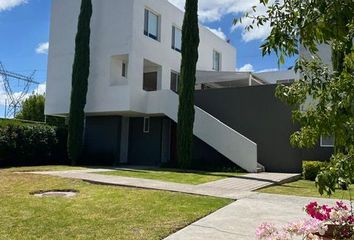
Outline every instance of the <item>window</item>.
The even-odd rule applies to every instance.
[[[126,62],[123,61],[122,64],[122,77],[127,77],[127,66]]]
[[[328,136],[321,136],[320,142],[320,146],[323,147],[334,147],[334,142],[335,144],[334,137]]]
[[[156,40],[159,40],[159,16],[149,10],[145,9],[145,17],[144,30],[144,34],[149,37]]]
[[[221,54],[219,52],[215,51],[213,51],[213,70],[218,71],[222,70],[221,69]]]
[[[150,131],[150,118],[148,117],[144,117],[143,130],[144,133],[149,133]]]
[[[152,72],[148,73],[144,73],[143,80],[143,90],[148,91],[156,91],[157,89],[157,83],[158,73],[156,72]]]
[[[176,27],[174,25],[172,28],[172,49],[177,50],[175,51],[181,52],[182,44],[182,31]]]
[[[179,73],[172,71],[171,72],[171,78],[170,89],[173,91],[177,93],[178,92],[178,88],[179,80],[180,76]]]

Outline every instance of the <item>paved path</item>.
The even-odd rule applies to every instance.
[[[255,174],[247,174],[242,176],[224,179],[204,184],[198,185],[183,184],[153,180],[137,178],[126,177],[106,175],[95,173],[96,172],[112,171],[112,169],[107,170],[103,169],[91,169],[87,170],[56,171],[50,172],[34,172],[32,173],[49,175],[67,178],[80,179],[94,183],[133,187],[148,189],[162,190],[185,193],[234,199],[234,200],[246,197],[254,190],[262,188],[271,185],[290,181],[299,178],[300,174],[263,173]]]
[[[257,227],[262,223],[267,222],[282,226],[292,221],[300,220],[306,216],[302,208],[311,201],[316,200],[322,204],[334,204],[334,200],[309,198],[289,196],[275,195],[258,193],[254,193],[245,198],[237,201],[190,225],[176,233],[166,238],[165,240],[256,240],[255,233]]]
[[[255,229],[264,222],[269,222],[278,225],[283,225],[289,222],[302,219],[305,215],[302,208],[311,201],[316,200],[321,204],[333,204],[334,200],[308,198],[302,197],[276,195],[251,192],[254,190],[277,183],[281,183],[293,180],[300,176],[296,174],[265,173],[255,174],[248,174],[238,177],[224,179],[217,181],[199,185],[193,185],[173,183],[144,179],[114,176],[98,174],[95,172],[112,171],[105,169],[91,169],[87,170],[80,170],[53,172],[33,172],[37,174],[43,174],[61,177],[79,179],[101,184],[105,184],[172,191],[236,199],[237,201],[188,226],[165,239],[166,240],[255,240]]]

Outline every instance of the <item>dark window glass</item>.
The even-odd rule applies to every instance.
[[[170,89],[175,92],[177,93],[178,91],[179,78],[179,74],[177,72],[173,72],[172,70],[171,74],[171,78]]]
[[[150,118],[149,117],[145,117],[144,120],[143,132],[145,133],[149,133],[150,131]]]
[[[127,71],[126,66],[127,66],[125,62],[122,62],[122,75],[123,77],[127,77]]]
[[[149,73],[144,73],[143,86],[143,90],[148,91],[156,91],[157,89],[157,72],[153,72]]]

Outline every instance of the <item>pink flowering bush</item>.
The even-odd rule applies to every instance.
[[[263,223],[256,231],[256,235],[259,240],[291,240],[295,237],[302,237],[302,239],[315,240],[325,239],[325,237],[340,239],[353,239],[350,237],[354,237],[354,219],[352,210],[342,202],[337,202],[333,208],[326,205],[320,205],[316,202],[312,202],[305,207],[306,212],[311,218],[306,219],[291,223],[280,228],[268,223]]]

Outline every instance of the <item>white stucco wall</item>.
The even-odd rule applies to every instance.
[[[332,55],[332,51],[329,45],[323,44],[319,45],[318,46],[318,56],[320,57],[324,64],[329,65],[331,68],[332,66],[332,58],[331,60]],[[308,59],[310,59],[312,58],[312,54],[306,49],[302,46],[300,48],[300,53],[301,57]]]
[[[93,0],[93,14],[91,24],[91,63],[86,112],[90,114],[119,114],[123,112],[146,112],[146,97],[147,93],[143,91],[143,76],[144,58],[161,66],[160,79],[157,89],[170,89],[170,76],[171,70],[178,72],[180,68],[181,54],[171,48],[172,34],[172,25],[182,28],[183,12],[165,0]],[[48,69],[47,92],[45,111],[47,115],[64,115],[68,113],[70,100],[72,66],[74,55],[75,38],[80,5],[81,0],[52,0],[52,9]],[[200,56],[197,67],[198,70],[212,70],[213,60],[213,50],[220,52],[222,60],[221,71],[234,71],[236,64],[236,49],[202,26],[200,32],[201,43],[199,49]],[[161,26],[160,41],[154,40],[144,35],[144,8],[149,8],[160,15]],[[127,80],[119,76],[122,60],[128,63]]]

